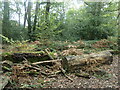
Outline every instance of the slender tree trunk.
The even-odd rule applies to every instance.
[[[16,12],[18,15],[18,22],[20,27],[20,23],[21,21],[20,20],[21,12],[19,4],[21,3],[15,2],[16,4],[17,11]]]
[[[119,8],[118,13],[118,17],[117,15],[118,21],[118,45],[120,45],[120,10]],[[120,8],[120,1],[118,3],[118,7]],[[120,46],[118,46],[118,50],[120,50]],[[120,64],[120,59],[119,61],[119,66]],[[119,54],[119,56],[120,56],[120,55]]]
[[[120,18],[120,0],[118,3],[118,16],[117,17],[119,21]]]
[[[19,18],[19,27],[20,25],[20,21],[21,23],[20,19],[20,15],[21,17],[20,13],[20,11],[18,16]]]
[[[27,19],[28,23],[28,34],[30,41],[32,38],[32,32],[31,28],[32,30],[31,21],[31,14],[32,2],[29,0],[28,5],[27,11],[28,13],[28,21]]]
[[[24,16],[24,29],[26,25],[27,15],[27,8],[26,4],[27,0],[24,2],[25,13]]]
[[[10,38],[10,33],[9,35],[10,30],[10,26],[9,17],[9,1],[7,0],[5,0],[4,3],[3,17],[2,26],[2,34],[7,37]]]
[[[48,28],[49,24],[49,17],[50,5],[50,0],[47,0],[46,6],[45,19],[46,24],[47,28],[46,29]]]
[[[38,1],[36,3],[35,15],[34,19],[33,32],[36,30],[37,16],[38,16],[39,5],[40,5]]]

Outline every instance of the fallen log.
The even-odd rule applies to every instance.
[[[84,70],[92,68],[90,67],[94,68],[104,64],[108,64],[108,65],[112,63],[113,59],[113,57],[111,53],[109,52],[111,51],[104,51],[100,52],[91,54],[86,54],[79,56],[68,56],[64,57],[62,63],[62,67],[69,72],[74,72],[76,70],[81,70],[79,69]]]
[[[36,62],[41,61],[50,60],[51,59],[46,53],[40,52],[33,52],[31,53],[15,53],[8,55],[2,55],[2,59],[5,60],[9,60],[15,63],[21,62],[22,61],[26,58],[28,61],[32,62]]]
[[[111,51],[103,51],[101,52],[89,54],[85,54],[78,56],[63,56],[62,60],[53,60],[43,61],[32,63],[32,65],[40,65],[38,64],[42,65],[40,64],[45,65],[55,65],[57,63],[61,63],[58,65],[61,65],[64,69],[65,70],[70,72],[74,72],[76,70],[81,70],[79,69],[83,70],[87,70],[85,69],[90,70],[92,68],[96,69],[95,68],[104,64],[108,64],[108,65],[112,63],[113,59],[113,54],[112,56]]]

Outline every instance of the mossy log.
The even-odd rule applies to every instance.
[[[51,59],[47,54],[43,53],[14,53],[6,56],[2,56],[2,59],[5,60],[9,60],[15,63],[21,62],[21,61],[25,60],[25,57],[28,61],[32,62],[36,62],[40,61],[49,60]]]
[[[86,54],[79,56],[67,56],[63,58],[62,65],[64,69],[70,72],[74,72],[76,70],[80,69],[85,70],[91,68],[91,67],[94,68],[104,64],[108,64],[108,65],[112,63],[113,59],[113,56],[110,51],[102,51],[102,52],[90,54]]]

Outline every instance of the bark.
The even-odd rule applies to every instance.
[[[25,13],[24,16],[24,29],[26,25],[27,15],[27,9],[26,4],[27,0],[24,2]]]
[[[86,70],[86,72],[88,68],[88,71],[90,67],[91,69],[91,67],[95,69],[97,67],[106,64],[104,65],[108,65],[111,64],[113,60],[113,55],[111,55],[117,52],[112,51],[108,50],[110,51],[104,51],[96,53],[91,54],[87,54],[76,56],[66,56],[61,59],[63,60],[59,59],[53,60],[50,60],[49,55],[48,57],[49,59],[44,59],[47,61],[40,61],[42,57],[42,60],[44,56],[41,56],[40,53],[17,53],[11,56],[12,57],[14,57],[13,60],[18,60],[15,62],[19,61],[20,57],[22,59],[24,59],[25,56],[26,60],[26,61],[30,61],[31,58],[33,63],[34,60],[35,62],[37,57],[38,60],[36,60],[40,62],[37,62],[30,64],[32,65],[48,65],[52,66],[53,65],[58,64],[58,66],[63,68],[67,71],[69,72],[73,72],[77,70]],[[3,60],[8,59],[10,60],[10,57],[6,58],[3,58]]]
[[[20,19],[21,15],[21,10],[19,5],[20,3],[19,2],[15,2],[16,4],[17,11],[15,12],[19,15],[18,16],[19,21],[18,19],[19,25],[20,27],[20,21],[21,23]]]
[[[118,3],[118,8],[117,12],[118,10],[118,14],[117,18],[119,22],[118,21],[119,24],[118,25],[120,26],[120,0]]]
[[[46,60],[48,61],[43,61],[32,63],[32,65],[38,65],[45,64],[45,65],[49,64],[53,63],[51,64],[57,63],[61,63],[61,60]]]
[[[9,1],[7,0],[5,0],[4,3],[3,17],[2,26],[2,34],[7,37],[9,38],[10,36],[9,32],[10,30],[9,31],[10,27],[9,16]]]
[[[29,0],[28,5],[27,11],[28,13],[28,35],[30,40],[32,40],[32,31],[31,28],[32,30],[31,21],[31,12],[32,6],[32,2]]]
[[[20,11],[18,16],[19,18],[19,27],[20,25],[20,21],[21,23],[20,19],[21,15],[20,16]]]
[[[36,30],[37,16],[38,16],[39,5],[40,5],[38,1],[36,3],[35,15],[34,19],[33,32]]]
[[[63,60],[53,60],[43,61],[32,63],[34,65],[39,65],[43,64],[46,65],[50,64],[49,65],[57,63],[59,63],[59,65],[63,65],[60,67],[63,67],[66,71],[71,72],[73,72],[77,70],[84,70],[88,68],[88,69],[92,67],[92,68],[96,69],[96,67],[106,64],[104,65],[108,65],[111,64],[113,60],[113,56],[111,55],[115,52],[113,51],[102,51],[102,52],[90,54],[86,54],[79,56],[67,56],[63,58],[61,59]],[[88,71],[87,69],[86,71]]]
[[[88,55],[90,54],[88,54],[80,56],[68,56],[63,59],[62,63],[62,67],[66,70],[70,72],[74,72],[75,70],[82,69],[83,70],[90,67],[95,67],[105,64],[111,64],[113,60],[113,57],[110,51],[105,51],[101,52]],[[84,68],[85,67],[87,68]]]
[[[49,24],[49,17],[50,5],[50,0],[47,0],[46,5],[46,9],[45,16],[45,20],[47,28],[44,29],[46,30],[48,28]]]
[[[41,61],[49,60],[52,58],[46,53],[41,53],[37,52],[39,53],[14,53],[10,55],[4,56],[2,56],[3,61],[4,60],[9,60],[15,63],[18,62],[23,62],[21,61],[25,60],[25,57],[28,61],[32,62],[36,62]]]

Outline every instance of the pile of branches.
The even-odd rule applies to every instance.
[[[104,51],[100,52],[91,54],[80,55],[76,56],[62,56],[62,58],[53,60],[55,59],[45,61],[41,61],[32,63],[30,62],[24,57],[24,61],[23,61],[20,63],[14,63],[10,61],[6,60],[1,62],[2,66],[3,73],[9,72],[10,74],[10,80],[14,81],[15,82],[19,83],[20,77],[38,76],[45,77],[49,77],[47,78],[53,77],[57,77],[57,74],[62,74],[71,81],[73,81],[73,79],[72,79],[68,76],[66,72],[73,73],[74,71],[75,75],[82,77],[89,78],[90,78],[89,72],[100,71],[100,69],[98,69],[99,66],[104,65],[110,65],[112,63],[113,59],[113,51]],[[77,72],[76,74],[76,71],[79,71],[79,73]],[[83,73],[86,72],[88,73]]]

